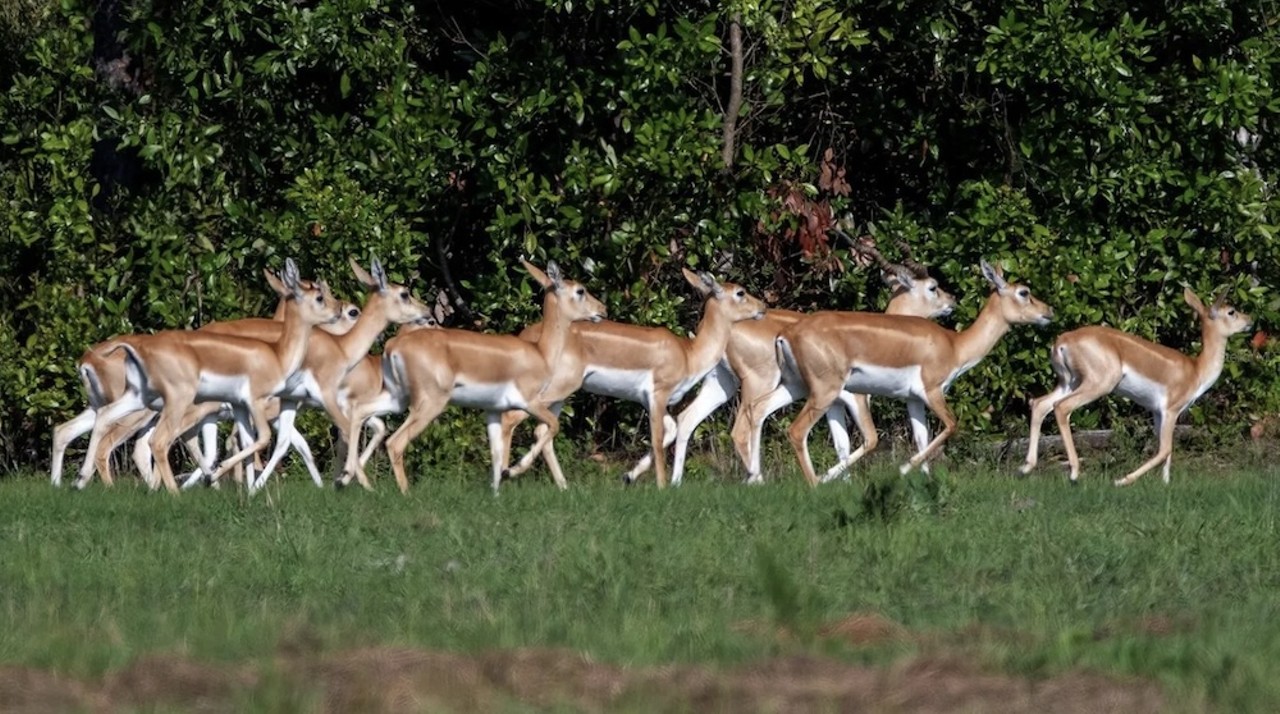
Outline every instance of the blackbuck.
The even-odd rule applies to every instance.
[[[803,313],[789,310],[769,309],[761,321],[735,323],[731,331],[724,359],[706,376],[693,400],[678,414],[671,482],[674,486],[682,481],[689,441],[697,428],[717,409],[737,394],[739,398],[731,432],[735,449],[748,472],[748,483],[761,483],[760,442],[763,419],[752,419],[748,408],[778,386],[781,376],[775,341],[781,331],[807,316]],[[840,230],[836,234],[846,240],[854,252],[874,262],[882,270],[882,276],[893,292],[886,312],[934,317],[946,315],[954,308],[955,298],[940,288],[925,267],[910,258],[910,248],[903,242],[897,243],[907,257],[900,263],[890,263],[874,248],[851,238]],[[833,444],[840,459],[848,456],[850,447],[844,414],[845,406],[832,406],[827,415]],[[649,467],[652,457],[646,456],[631,472],[633,478]],[[846,392],[841,401],[858,398]]]
[[[526,411],[547,426],[542,438],[549,441],[559,431],[559,422],[544,393],[561,359],[572,322],[603,319],[607,313],[605,306],[578,283],[564,278],[555,262],[549,262],[546,273],[522,259],[524,267],[544,289],[543,332],[535,344],[513,335],[492,335],[456,329],[416,330],[389,340],[383,354],[384,383],[400,409],[408,408],[408,417],[385,443],[400,492],[407,493],[409,484],[404,465],[406,448],[450,403],[485,411],[492,461],[492,486],[496,494],[507,458],[501,432],[502,413],[514,409]],[[368,415],[385,409],[383,405],[367,403],[351,407],[350,432],[358,433]],[[347,483],[358,471],[358,449],[349,449],[341,483]],[[562,474],[554,473],[558,487],[567,487]]]
[[[89,405],[73,418],[55,426],[52,439],[51,482],[56,486],[61,484],[65,452],[70,444],[93,429],[98,411],[121,396],[125,389],[125,355],[119,350],[108,356],[104,355],[104,347],[129,336],[120,336],[89,347],[77,363],[77,372]],[[86,454],[85,460],[93,460],[95,471],[100,473],[105,484],[113,485],[110,456],[118,446],[154,422],[157,412],[145,410],[108,427],[95,453]],[[152,460],[148,437],[135,440],[133,461],[146,482],[152,484]],[[359,307],[344,302],[340,320],[319,327],[333,334],[340,335],[350,330],[360,313]],[[290,303],[287,292],[281,296],[271,320],[281,322]],[[227,334],[236,334],[237,326],[250,324],[258,317],[218,323]],[[216,459],[216,445],[206,440],[205,449],[200,450],[203,464]],[[278,278],[265,271],[269,285],[284,287]],[[307,288],[315,288],[313,281],[301,280],[300,284]],[[307,448],[307,444],[303,441],[297,448]]]
[[[954,379],[979,363],[1014,324],[1046,324],[1052,319],[1053,309],[1033,296],[1026,286],[1006,282],[1000,269],[982,260],[981,271],[995,289],[970,328],[957,332],[920,317],[859,312],[826,312],[814,314],[785,329],[776,341],[780,359],[789,363],[784,373],[798,375],[809,398],[789,429],[788,436],[809,485],[819,483],[808,450],[807,438],[814,424],[839,399],[842,391],[906,400],[918,452],[900,469],[903,474],[929,460],[955,431],[956,421],[946,402],[945,393]],[[865,453],[865,444],[827,473],[833,479]],[[943,425],[942,431],[930,442],[925,409],[933,412]]]
[[[665,328],[640,326],[609,321],[573,325],[560,363],[547,393],[557,415],[567,397],[579,389],[589,393],[636,402],[648,410],[651,446],[647,460],[654,464],[659,488],[667,484],[665,452],[676,437],[676,422],[667,412],[722,361],[734,325],[747,321],[759,321],[766,313],[765,305],[739,285],[719,282],[707,272],[696,273],[682,268],[686,281],[704,297],[702,317],[692,338],[682,338]],[[522,412],[510,412],[503,418],[503,435],[508,451],[513,428],[526,417]],[[508,474],[517,476],[532,466],[539,452],[533,448]],[[547,440],[542,452],[553,474],[559,470],[553,441]],[[535,323],[520,334],[522,339],[537,341],[544,327]],[[629,484],[639,475],[634,469],[623,477]]]
[[[175,330],[135,336],[107,345],[106,354],[122,349],[126,355],[127,386],[123,395],[100,411],[90,438],[89,452],[94,454],[106,428],[120,419],[147,408],[160,411],[159,422],[150,438],[160,482],[173,493],[178,490],[168,458],[170,446],[180,436],[183,417],[196,402],[229,402],[242,437],[252,443],[224,461],[211,475],[214,479],[267,446],[272,435],[266,412],[269,400],[284,391],[305,357],[313,326],[335,322],[340,318],[341,304],[335,300],[324,281],[309,289],[301,286],[296,264],[290,259],[286,262],[282,285],[272,287],[287,293],[296,306],[285,313],[282,338],[274,343],[239,336],[197,331]],[[91,473],[83,474],[77,485],[83,487]]]
[[[803,381],[796,375],[785,379],[782,373],[785,364],[778,359],[775,334],[769,343],[771,362],[765,362],[765,346],[761,340],[751,346],[761,357],[750,364],[757,369],[743,383],[739,412],[733,426],[732,439],[748,470],[748,483],[762,482],[761,458],[763,422],[774,412],[806,396]],[[955,307],[955,297],[940,288],[924,266],[909,260],[900,265],[890,263],[874,248],[858,243],[844,236],[856,250],[876,261],[893,288],[893,294],[883,314],[937,319],[949,315]],[[845,390],[840,391],[839,402],[827,410],[827,419],[835,439],[838,460],[853,462],[876,448],[879,439],[871,415],[868,395]],[[855,456],[850,454],[844,415],[846,407],[864,440]]]
[[[381,264],[374,258],[368,271],[351,258],[350,266],[358,281],[369,289],[364,307],[350,332],[336,336],[318,330],[313,334],[298,374],[280,395],[279,415],[275,447],[264,469],[250,486],[251,492],[262,488],[292,444],[296,443],[295,415],[300,404],[322,408],[338,429],[343,448],[352,440],[346,412],[347,392],[344,382],[349,372],[365,359],[374,343],[390,324],[403,324],[428,318],[430,308],[415,296],[407,286],[390,282]],[[271,342],[277,341],[283,337],[282,323],[265,320],[236,325],[235,333]],[[189,428],[207,415],[198,407],[185,418],[182,427]],[[315,486],[324,486],[318,474],[312,470]],[[199,481],[189,478],[185,486]],[[339,453],[339,464],[346,454]],[[300,451],[307,462],[308,453]]]
[[[352,425],[351,414],[359,407],[368,407],[364,424],[372,432],[364,448],[360,451],[355,474],[364,488],[371,490],[372,486],[363,470],[365,465],[387,434],[386,424],[379,415],[402,411],[397,398],[397,393],[388,388],[384,381],[381,355],[369,354],[354,366],[347,375],[343,385],[346,396],[346,414],[348,423]],[[396,336],[406,335],[414,331],[425,329],[438,329],[438,322],[434,316],[427,316],[411,322],[401,324]],[[341,488],[350,480],[343,480],[341,473],[334,486]],[[352,448],[357,445],[355,439],[359,432],[353,432],[353,440],[347,447]],[[345,466],[345,459],[340,466]]]
[[[1250,330],[1252,318],[1224,302],[1221,294],[1208,309],[1188,286],[1182,296],[1201,321],[1202,341],[1201,353],[1194,358],[1173,349],[1107,326],[1087,326],[1060,335],[1053,345],[1049,361],[1059,382],[1053,391],[1032,401],[1028,454],[1020,472],[1027,475],[1037,464],[1041,424],[1050,411],[1054,412],[1069,463],[1071,484],[1078,483],[1079,462],[1070,427],[1071,412],[1113,392],[1133,401],[1152,413],[1158,442],[1157,454],[1114,484],[1127,486],[1163,461],[1163,481],[1169,483],[1174,427],[1179,416],[1214,384],[1222,370],[1229,336]]]

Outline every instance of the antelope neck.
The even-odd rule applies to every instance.
[[[1010,325],[1000,314],[997,294],[993,293],[972,325],[956,334],[954,345],[959,364],[972,366],[981,360],[1010,329]]]
[[[723,358],[731,332],[733,322],[723,314],[715,298],[709,298],[697,327],[695,336],[686,342],[686,352],[690,372],[697,373],[708,371]]]

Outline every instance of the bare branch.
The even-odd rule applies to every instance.
[[[736,13],[731,17],[729,31],[731,63],[730,93],[728,107],[725,113],[724,122],[722,157],[725,171],[731,171],[734,163],[738,116],[742,106],[743,79],[744,67],[741,22],[741,13]]]

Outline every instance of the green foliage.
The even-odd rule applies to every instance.
[[[1180,296],[1182,282],[1206,295],[1221,285],[1264,326],[1278,317],[1277,207],[1280,26],[1272,6],[1233,1],[1123,6],[1104,3],[787,2],[751,0],[730,3],[548,0],[514,9],[354,0],[173,3],[129,0],[113,18],[101,3],[11,1],[0,7],[0,197],[0,420],[8,426],[0,443],[9,460],[29,461],[47,448],[46,433],[81,403],[73,362],[87,345],[122,331],[185,327],[269,309],[260,271],[294,254],[305,270],[347,288],[346,256],[379,256],[395,275],[449,291],[464,326],[510,332],[537,317],[537,302],[515,259],[556,259],[589,284],[619,319],[692,330],[697,303],[679,278],[679,266],[710,268],[785,307],[877,308],[884,300],[878,281],[833,259],[822,230],[839,214],[886,244],[902,235],[961,301],[955,322],[970,323],[987,290],[975,266],[987,256],[1054,306],[1058,318],[1050,329],[1017,329],[953,388],[963,433],[1021,430],[1026,398],[1049,388],[1046,348],[1058,332],[1083,324],[1108,323],[1182,349],[1193,349],[1198,336]],[[1280,406],[1280,355],[1269,342],[1253,350],[1233,342],[1221,384],[1192,409],[1192,421],[1235,433]],[[739,17],[747,47],[736,155],[729,168],[722,161],[729,22]],[[612,428],[622,411],[609,406],[571,424],[570,433]],[[458,453],[484,453],[473,417],[448,416],[459,433],[476,435]],[[1080,418],[1108,424],[1131,410],[1103,405]]]

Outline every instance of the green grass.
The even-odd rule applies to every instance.
[[[376,643],[470,650],[526,646],[566,646],[614,663],[737,662],[779,653],[811,651],[846,659],[885,662],[920,651],[962,652],[993,669],[1040,675],[1077,667],[1156,678],[1188,709],[1264,710],[1280,699],[1280,537],[1277,528],[1280,492],[1274,467],[1212,468],[1184,458],[1167,488],[1154,473],[1127,490],[1109,485],[1116,472],[1087,462],[1082,486],[1072,489],[1048,463],[1029,480],[960,464],[943,470],[934,491],[919,479],[901,483],[885,466],[856,474],[854,481],[808,490],[793,473],[758,489],[699,479],[676,490],[624,489],[592,463],[567,464],[573,488],[559,493],[542,476],[508,485],[496,499],[487,489],[485,467],[420,479],[405,499],[384,476],[376,493],[319,491],[295,474],[252,500],[231,489],[168,495],[146,493],[125,476],[116,488],[73,493],[31,475],[0,481],[0,660],[91,676],[125,664],[141,653],[178,651],[211,661],[264,657],[290,641],[329,650]],[[869,610],[895,621],[917,636],[909,642],[862,647],[812,636],[821,623]],[[1154,618],[1170,624],[1166,633],[1140,623]],[[797,636],[778,638],[773,624],[786,625]]]

